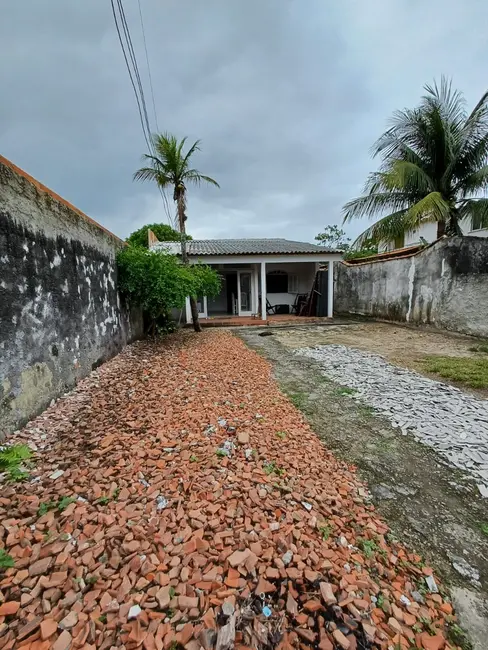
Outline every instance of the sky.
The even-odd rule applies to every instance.
[[[387,126],[394,110],[417,105],[426,84],[447,74],[472,107],[488,86],[486,36],[488,5],[484,0],[428,0],[342,0],[334,2],[315,0],[140,0],[157,111],[154,115],[137,0],[123,0],[143,82],[152,130],[168,131],[179,137],[203,141],[193,166],[216,179],[222,187],[189,187],[187,228],[194,238],[275,237],[309,241],[328,224],[340,224],[342,204],[360,194],[368,173],[378,166],[369,153],[372,145]],[[158,188],[131,180],[146,149],[133,92],[118,41],[109,0],[2,0],[0,31],[0,153],[122,238],[146,223],[168,222]],[[368,225],[364,220],[344,226],[352,239]]]

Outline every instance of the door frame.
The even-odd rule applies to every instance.
[[[252,269],[243,269],[237,271],[237,286],[238,294],[237,298],[238,306],[238,316],[252,316],[254,312],[254,293],[255,295],[254,286],[254,274]],[[241,274],[248,274],[250,277],[250,310],[243,311],[241,308]]]

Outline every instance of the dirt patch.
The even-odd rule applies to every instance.
[[[259,336],[260,330],[241,330],[238,335],[272,363],[275,377],[296,406],[302,410],[321,439],[336,455],[356,464],[361,475],[367,480],[376,506],[385,517],[397,537],[420,553],[439,570],[449,585],[463,624],[469,631],[475,649],[483,650],[488,632],[488,612],[485,608],[488,601],[488,538],[482,530],[483,524],[488,521],[488,502],[480,498],[474,483],[467,474],[447,466],[434,451],[399,433],[386,421],[376,416],[373,410],[360,405],[349,396],[347,389],[327,380],[320,372],[317,362],[293,355],[292,348],[329,343],[340,343],[380,353],[392,361],[404,355],[402,365],[414,366],[417,353],[422,353],[470,354],[467,349],[474,341],[468,338],[460,345],[460,337],[451,337],[377,324],[358,325],[321,328],[298,328],[276,332],[273,336]],[[470,566],[480,577],[475,581],[455,570],[454,565],[466,572]]]
[[[450,357],[481,358],[480,353],[469,349],[480,346],[480,339],[453,333],[442,332],[428,328],[421,328],[373,322],[320,326],[307,326],[276,330],[272,330],[284,346],[291,349],[330,344],[342,344],[379,354],[392,363],[412,369],[434,379],[439,379],[439,375],[425,371],[423,360],[432,355]],[[458,382],[445,381],[479,396],[488,397],[488,389],[468,389]]]

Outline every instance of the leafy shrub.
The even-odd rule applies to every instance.
[[[148,229],[150,229],[160,241],[173,241],[177,242],[181,241],[181,233],[167,224],[161,223],[147,224],[131,234],[126,240],[130,245],[142,247],[148,249]],[[189,235],[185,235],[187,241],[193,238]]]
[[[140,247],[128,246],[117,255],[119,279],[119,286],[122,294],[126,296],[130,303],[141,307],[149,316],[154,324],[157,319],[166,314],[173,308],[183,308],[187,296],[195,296],[202,295],[213,296],[219,293],[221,285],[221,279],[217,272],[205,265],[199,264],[188,266],[182,264],[177,256],[159,252],[150,251]]]

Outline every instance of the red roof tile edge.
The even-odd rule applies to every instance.
[[[43,191],[58,202],[62,204],[70,210],[74,212],[88,222],[119,242],[125,244],[120,238],[107,229],[56,193],[46,186],[38,181],[19,167],[0,154],[0,163],[9,168],[15,173],[28,181],[39,190]]]
[[[440,238],[426,245],[416,245],[393,250],[362,258],[358,258],[349,260],[341,260],[341,263],[350,267],[379,262],[388,261],[394,259],[400,259],[415,256],[430,248],[443,238]]]

